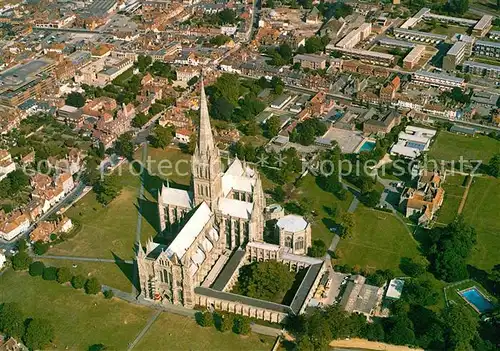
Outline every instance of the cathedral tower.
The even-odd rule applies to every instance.
[[[200,120],[199,124],[197,145],[193,154],[191,166],[193,181],[194,201],[196,206],[205,201],[213,211],[217,204],[217,200],[221,195],[222,191],[221,174],[221,164],[219,151],[214,143],[211,126],[203,80],[202,77],[201,84],[200,111]]]

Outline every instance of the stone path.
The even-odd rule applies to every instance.
[[[144,336],[162,312],[161,310],[156,310],[152,316],[151,316],[146,325],[137,336],[134,340],[129,346],[127,350],[129,351],[133,349],[137,344]]]
[[[111,263],[117,263],[118,261],[114,259],[95,258],[91,257],[68,256],[46,255],[38,256],[33,254],[30,256],[38,258],[65,260],[80,261],[92,262]],[[131,260],[122,260],[124,261],[120,261],[128,264],[132,264],[134,262]]]

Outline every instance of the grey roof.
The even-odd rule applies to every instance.
[[[489,15],[483,15],[481,19],[478,21],[474,27],[474,29],[482,30],[488,26],[491,25],[491,22],[493,18],[493,16]]]
[[[214,144],[211,127],[210,120],[207,103],[207,100],[205,92],[203,79],[202,77],[201,86],[200,109],[200,120],[198,134],[198,151],[203,154],[210,150],[210,151],[214,150]]]
[[[432,33],[424,32],[413,30],[399,28],[395,28],[393,33],[398,33],[410,35],[415,35],[432,38],[442,40],[446,40],[448,36],[444,35],[436,34]]]
[[[212,289],[219,291],[223,291],[229,281],[245,256],[245,250],[239,249],[234,252],[234,253],[226,264],[221,272],[217,277],[215,281],[212,286]]]
[[[324,56],[308,54],[298,54],[293,58],[298,60],[307,61],[316,62],[320,63],[326,61],[326,59]]]
[[[473,135],[477,132],[476,131],[474,128],[470,127],[463,126],[455,124],[450,128],[450,130],[451,132],[460,133],[466,134]]]
[[[290,306],[293,312],[297,314],[301,311],[300,310],[304,304],[308,294],[316,279],[319,273],[324,262],[312,265],[308,268],[307,272],[300,285],[292,301]]]
[[[408,48],[412,48],[416,46],[417,45],[413,43],[408,41],[400,40],[387,37],[383,37],[378,40],[378,44],[382,45],[400,47]]]
[[[194,290],[196,294],[220,299],[233,302],[237,302],[258,308],[262,308],[286,314],[293,313],[292,309],[288,306],[276,303],[266,301],[232,293],[219,291],[210,288],[200,287],[196,287]]]
[[[500,48],[500,42],[489,41],[479,40],[474,44],[477,46],[486,46],[491,47]]]
[[[465,61],[463,64],[463,66],[468,66],[486,69],[487,70],[491,70],[500,71],[500,66],[499,66],[488,64],[478,62],[470,61]]]
[[[414,74],[424,76],[431,78],[447,80],[456,82],[460,83],[464,83],[464,78],[453,76],[442,73],[438,73],[430,72],[423,70],[419,70]]]
[[[447,53],[447,55],[456,55],[462,50],[463,50],[466,45],[466,43],[462,41],[458,41],[454,43],[454,44],[449,50]]]

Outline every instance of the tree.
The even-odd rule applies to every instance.
[[[187,82],[188,86],[193,86],[198,82],[199,78],[198,76],[195,76],[193,77]]]
[[[33,245],[33,250],[36,255],[41,255],[45,254],[48,250],[49,248],[49,244],[42,241],[36,241]]]
[[[29,265],[29,274],[32,276],[41,276],[43,273],[45,267],[44,263],[39,261],[35,261]]]
[[[216,327],[219,331],[223,332],[231,330],[233,326],[234,317],[232,314],[226,313],[217,312],[215,313],[214,314],[214,319]]]
[[[227,36],[228,35],[219,34],[209,40],[210,44],[214,45],[215,46],[221,46],[231,41],[231,37]],[[197,78],[196,80],[193,84],[190,84],[193,85],[197,82]],[[196,76],[191,79],[199,77]],[[189,82],[188,81],[188,85],[190,85]]]
[[[236,22],[236,14],[234,10],[227,8],[226,8],[218,13],[219,24],[232,24]]]
[[[211,104],[210,112],[210,116],[216,119],[218,119],[226,121],[230,121],[231,119],[232,114],[234,110],[234,105],[233,105],[224,97],[222,97],[218,99],[214,101],[215,102]]]
[[[45,267],[43,272],[42,277],[44,280],[53,281],[57,279],[57,268],[55,267]]]
[[[130,160],[133,158],[134,147],[133,142],[132,134],[129,132],[123,134],[118,137],[116,142],[115,149],[116,153]]]
[[[289,270],[288,266],[280,262],[270,260],[263,262],[255,262],[242,267],[234,290],[244,295],[251,297],[280,303],[286,293],[292,286],[294,279],[294,274]]]
[[[205,312],[197,312],[195,316],[195,318],[198,324],[203,327],[210,327],[214,325],[214,317],[212,313],[208,311],[203,311]]]
[[[9,180],[10,188],[9,192],[13,193],[17,193],[25,188],[29,185],[29,178],[25,172],[21,169],[16,169],[15,171],[11,172],[7,175],[7,179]]]
[[[96,184],[94,186],[94,190],[96,194],[97,199],[101,204],[106,205],[108,204],[120,194],[121,190],[121,186],[116,175],[110,175],[106,176]]]
[[[236,316],[234,320],[234,326],[233,331],[237,334],[244,335],[248,335],[251,331],[250,319],[244,316]]]
[[[25,321],[23,314],[18,304],[10,302],[12,303],[4,303],[0,308],[0,331],[7,335],[15,338],[19,338],[24,335],[25,329],[24,321]]]
[[[489,173],[493,176],[497,178],[499,178],[500,176],[500,153],[496,153],[498,154],[494,154],[489,163]]]
[[[73,276],[73,278],[71,280],[71,285],[76,289],[80,289],[84,287],[86,281],[85,277],[81,275],[76,275],[78,276]]]
[[[265,123],[267,133],[270,138],[277,136],[280,130],[281,126],[281,122],[278,116],[274,115],[273,114]]]
[[[141,73],[145,73],[147,69],[151,64],[152,62],[152,56],[138,55],[136,65]]]
[[[446,6],[445,6],[450,14],[454,14],[463,15],[468,10],[469,6],[469,1],[467,0],[451,0],[447,2]]]
[[[344,212],[341,216],[341,225],[342,227],[340,233],[340,237],[344,237],[343,238],[352,236],[353,231],[355,223],[353,214],[349,212]]]
[[[361,195],[360,200],[362,203],[368,207],[375,207],[379,204],[381,196],[380,192],[376,190],[372,190],[370,191],[365,193]]]
[[[90,346],[89,345],[88,351],[104,351],[108,349],[104,344],[94,344]]]
[[[26,239],[23,238],[21,239],[17,242],[17,247],[18,251],[25,251],[27,248],[27,244]]]
[[[314,240],[312,245],[308,250],[308,256],[315,257],[324,257],[327,251],[327,247],[323,240],[317,239],[319,240]]]
[[[149,115],[143,114],[145,113],[139,112],[141,113],[136,114],[132,121],[132,126],[135,127],[140,128],[144,126],[149,120],[150,119]]]
[[[286,194],[282,187],[280,186],[278,186],[274,188],[272,195],[274,200],[279,202],[283,202],[285,199]]]
[[[307,119],[306,121],[299,123],[293,131],[291,135],[291,141],[299,143],[303,145],[309,145],[313,144],[317,136],[321,136],[327,131],[327,127],[324,123],[317,119]]]
[[[174,130],[171,126],[164,127],[160,125],[156,125],[153,130],[153,132],[150,136],[149,140],[152,146],[156,148],[162,148],[162,149],[166,147],[171,143],[174,136]]]
[[[57,270],[57,282],[61,284],[62,284],[66,283],[70,281],[72,277],[72,275],[68,267],[62,267]]]
[[[26,332],[23,338],[23,340],[27,347],[33,350],[39,350],[44,349],[48,346],[55,336],[53,327],[49,320],[34,318],[29,323],[26,329]]]
[[[386,334],[386,340],[390,343],[398,345],[413,345],[415,342],[415,334],[413,330],[413,323],[406,316],[402,316],[398,315],[389,319],[388,322],[389,326],[388,331]]]
[[[437,276],[441,279],[450,282],[466,279],[468,276],[466,261],[469,256],[472,249],[476,242],[476,233],[474,228],[464,222],[463,217],[459,216],[455,221],[443,228],[437,228],[433,229],[430,237],[432,241],[432,245],[428,253],[428,257],[432,268]]]
[[[437,291],[429,280],[418,279],[410,279],[405,282],[405,285],[403,291],[402,298],[409,303],[412,304],[424,306],[427,306],[436,304],[439,298],[439,292]]]
[[[470,313],[467,307],[459,304],[451,304],[443,312],[443,319],[445,326],[446,333],[445,336],[445,340],[448,347],[455,350],[465,350],[472,349],[470,344],[477,331],[478,323],[478,319]]]
[[[81,93],[77,92],[72,92],[67,95],[67,96],[65,100],[65,104],[71,106],[78,108],[83,107],[85,104],[86,100],[84,96]]]
[[[425,265],[418,262],[416,262],[411,258],[405,257],[401,258],[401,259],[399,267],[403,273],[411,277],[416,277],[423,274],[426,270],[426,266]]]
[[[32,263],[32,259],[27,252],[23,251],[20,251],[15,255],[11,258],[12,264],[13,269],[17,271],[24,270],[28,269],[30,264]]]
[[[114,295],[114,294],[113,290],[109,289],[107,290],[105,290],[104,293],[103,292],[105,298],[107,299],[111,299]]]
[[[88,279],[85,284],[85,291],[87,294],[91,294],[93,295],[98,294],[101,290],[101,285],[97,279],[98,278],[93,277],[89,279]]]

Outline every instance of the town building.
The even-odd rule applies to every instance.
[[[388,66],[392,65],[395,61],[395,56],[393,55],[379,52],[360,49],[348,49],[338,48],[332,47],[330,43],[326,48],[327,52],[338,51],[344,56],[348,58],[353,58],[358,59],[362,62],[371,64],[384,66]]]
[[[307,68],[315,70],[318,69],[322,69],[326,68],[326,60],[324,56],[309,54],[299,54],[294,56],[293,61],[294,64],[298,63],[300,64],[302,68]]]
[[[405,188],[400,197],[400,206],[406,217],[411,217],[416,216],[419,224],[422,225],[427,225],[433,219],[434,215],[439,209],[443,202],[445,192],[441,185],[443,178],[439,172],[422,170],[417,181],[416,187],[411,187]]]
[[[407,69],[411,69],[415,68],[415,67],[425,52],[425,46],[423,45],[416,45],[405,57],[403,60],[403,68]]]
[[[473,54],[479,56],[484,56],[496,58],[500,58],[500,42],[489,41],[481,40],[477,40],[474,45],[473,48]]]
[[[371,33],[372,27],[371,23],[364,23],[358,28],[350,32],[335,45],[336,47],[344,49],[352,49],[359,43],[369,37]]]
[[[348,280],[346,287],[339,304],[342,309],[350,313],[360,313],[368,317],[372,316],[375,312],[376,309],[380,308],[382,301],[383,293],[383,289],[379,287],[367,284],[366,282],[366,278],[360,275],[353,275]]]
[[[454,71],[457,65],[460,65],[464,58],[466,53],[466,43],[462,41],[457,41],[448,51],[446,55],[443,59],[443,64],[442,66],[444,70],[450,71]]]
[[[29,217],[21,211],[14,211],[6,214],[3,209],[0,212],[0,236],[5,240],[10,241],[20,235],[24,233],[28,230],[30,223]]]
[[[372,118],[368,120],[363,123],[363,133],[369,134],[373,133],[380,134],[386,134],[390,132],[393,128],[401,123],[401,116],[398,112],[394,111],[390,111],[382,115],[378,118]]]
[[[415,41],[419,41],[434,44],[438,44],[445,41],[448,37],[445,35],[435,34],[427,32],[416,31],[416,30],[405,29],[401,27],[402,28],[397,28],[393,29],[395,37],[399,39],[401,38]]]
[[[419,70],[413,74],[412,82],[414,82],[421,85],[432,86],[445,90],[450,90],[455,87],[462,88],[465,82],[464,78],[461,78],[442,73],[428,72],[429,71]]]
[[[397,143],[393,145],[390,151],[390,155],[396,155],[408,158],[413,159],[417,158],[423,151],[428,151],[431,141],[436,134],[436,131],[429,129],[412,126],[407,126],[405,130],[399,133]]]
[[[10,153],[6,150],[4,150],[0,149],[0,181],[1,181],[6,178],[8,174],[14,171],[15,171],[16,167],[14,161],[13,161]]]
[[[465,61],[462,66],[464,72],[471,73],[475,75],[483,75],[492,78],[500,78],[500,66],[471,61]]]
[[[492,27],[492,21],[494,17],[490,15],[483,15],[482,17],[476,24],[473,28],[472,33],[474,35],[477,37],[484,37]]]

